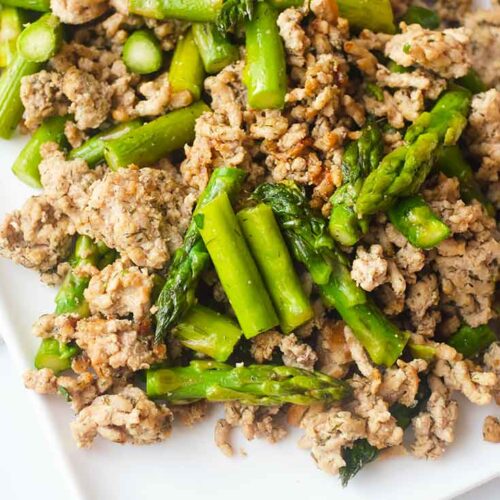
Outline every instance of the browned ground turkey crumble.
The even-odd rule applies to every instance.
[[[435,31],[401,23],[401,32],[392,36],[367,30],[351,36],[347,20],[337,18],[328,1],[314,0],[308,8],[288,8],[279,14],[278,23],[288,62],[288,86],[284,110],[250,110],[242,80],[243,59],[204,79],[205,92],[211,99],[211,111],[197,119],[194,142],[182,154],[141,169],[134,166],[114,172],[101,165],[92,170],[82,159],[68,160],[55,144],[44,144],[40,171],[44,194],[30,198],[25,205],[7,216],[0,227],[0,255],[37,270],[54,282],[68,270],[67,259],[75,233],[87,235],[119,251],[121,258],[103,269],[85,265],[74,271],[91,279],[85,294],[90,310],[90,317],[42,315],[32,328],[35,336],[76,343],[83,351],[72,362],[73,375],[57,375],[49,369],[31,370],[25,373],[25,386],[42,394],[66,393],[77,416],[71,428],[78,447],[89,447],[97,436],[119,443],[148,444],[168,438],[174,419],[190,427],[209,414],[207,401],[169,408],[151,401],[141,389],[130,385],[133,374],[167,358],[167,345],[154,343],[152,329],[153,273],[165,271],[173,252],[180,246],[197,198],[217,166],[241,167],[248,173],[244,195],[262,181],[293,180],[312,192],[312,207],[329,216],[331,195],[341,183],[344,146],[358,134],[370,114],[388,123],[383,142],[386,154],[403,143],[404,130],[445,90],[449,80],[461,77],[473,66],[492,89],[474,96],[465,139],[477,179],[493,204],[500,206],[500,98],[498,76],[499,9],[469,13],[470,0],[418,0],[415,5],[433,5],[442,17],[442,27]],[[308,449],[320,469],[336,474],[345,464],[341,449],[363,438],[379,450],[401,450],[404,434],[389,410],[395,402],[410,407],[415,405],[420,379],[426,375],[432,395],[421,412],[411,420],[414,438],[408,450],[418,458],[438,458],[453,441],[458,414],[457,391],[476,404],[500,403],[500,343],[493,343],[484,355],[470,362],[443,341],[464,323],[480,326],[495,318],[494,295],[499,269],[500,245],[495,221],[478,202],[464,203],[460,196],[458,181],[433,172],[420,192],[453,233],[435,249],[425,251],[412,246],[381,213],[372,218],[369,231],[350,252],[353,280],[403,329],[411,331],[411,342],[435,348],[435,360],[400,360],[391,368],[376,367],[349,327],[326,311],[307,277],[303,281],[315,309],[316,317],[287,336],[271,329],[249,341],[249,354],[256,363],[276,362],[349,380],[354,396],[344,403],[307,408],[291,405],[260,407],[229,401],[214,431],[214,441],[225,455],[232,456],[231,431],[240,426],[245,439],[263,438],[273,443],[287,436],[287,424],[299,426],[304,433],[299,445]],[[120,58],[122,47],[133,29],[151,28],[165,51],[170,51],[189,24],[177,21],[160,21],[129,15],[124,0],[100,1],[51,0],[52,9],[67,24],[81,25],[42,71],[23,79],[24,127],[32,131],[48,116],[73,114],[64,131],[71,146],[78,147],[95,129],[139,117],[153,118],[192,102],[190,92],[173,92],[166,71],[147,77],[131,73]],[[223,310],[232,311],[216,277],[207,273],[204,279]],[[492,415],[484,423],[484,439],[498,443],[500,424]],[[179,342],[168,340],[168,358],[178,361],[185,352]],[[409,68],[407,73],[391,72],[389,60]],[[400,15],[411,1],[393,0]],[[381,96],[369,91],[374,84],[381,90]]]
[[[496,417],[492,416],[487,416],[484,422],[483,429],[483,436],[484,440],[494,443],[500,443],[500,419]]]

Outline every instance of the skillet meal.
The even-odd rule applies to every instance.
[[[32,327],[41,344],[23,381],[28,389],[65,398],[76,415],[71,427],[77,447],[90,447],[97,435],[117,443],[148,444],[166,441],[176,420],[191,427],[206,416],[213,404],[223,403],[226,415],[215,424],[215,443],[225,455],[232,455],[231,432],[239,426],[247,439],[262,438],[274,443],[286,436],[289,425],[302,428],[300,443],[324,472],[339,475],[344,485],[368,463],[387,454],[396,455],[405,451],[423,459],[438,459],[455,439],[459,392],[476,405],[500,403],[500,346],[496,324],[495,284],[499,273],[500,249],[495,212],[500,203],[500,7],[471,11],[471,1],[285,0],[0,0],[0,136],[8,139],[16,128],[31,136],[11,168],[19,180],[38,190],[18,209],[7,215],[0,226],[0,255],[37,272],[47,285],[58,287],[55,309],[40,317]],[[500,442],[499,412],[493,408],[482,429],[485,441]]]

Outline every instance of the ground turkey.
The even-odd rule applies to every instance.
[[[102,314],[109,318],[126,317],[131,313],[135,320],[140,320],[148,314],[151,306],[151,294],[153,287],[153,279],[146,271],[132,265],[121,258],[92,277],[85,292],[85,298],[89,304],[91,314]]]
[[[138,388],[129,385],[117,394],[99,396],[78,414],[76,419],[71,425],[73,436],[79,447],[87,448],[91,446],[95,438],[99,435],[104,438],[117,443],[150,444],[165,440],[170,436],[173,417],[172,413],[167,407],[158,405],[148,399],[144,392]]]
[[[57,265],[68,257],[75,229],[69,218],[52,205],[47,197],[42,195],[29,198],[21,209],[8,214],[0,225],[0,255],[26,267],[45,272],[53,270]]]

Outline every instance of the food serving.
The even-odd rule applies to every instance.
[[[247,439],[263,438],[276,443],[292,425],[304,430],[299,445],[309,450],[318,467],[347,483],[366,465],[382,456],[409,452],[418,458],[437,459],[454,440],[459,408],[454,396],[461,392],[472,404],[493,406],[483,425],[484,440],[500,443],[500,421],[494,403],[500,403],[500,345],[496,321],[495,288],[499,272],[500,246],[496,224],[500,184],[500,7],[471,11],[471,1],[302,0],[0,0],[0,137],[8,139],[16,129],[31,136],[11,168],[14,176],[38,191],[0,223],[0,255],[39,273],[46,285],[58,287],[54,309],[41,316],[32,327],[41,344],[24,379],[27,388],[66,399],[76,414],[71,428],[77,447],[89,448],[98,436],[117,443],[146,444],[164,442],[179,424],[194,426],[219,402],[226,412],[214,429],[215,444],[228,456],[232,455],[231,432],[239,426]]]

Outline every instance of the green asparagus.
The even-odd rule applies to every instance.
[[[194,39],[191,28],[187,33],[178,40],[172,59],[169,72],[169,80],[173,91],[178,92],[186,90],[190,92],[194,101],[200,98],[203,86],[204,74],[203,62],[201,58],[200,53]]]
[[[342,451],[342,457],[345,462],[344,466],[340,468],[339,473],[340,480],[343,487],[346,487],[349,482],[362,468],[375,460],[379,456],[380,450],[369,443],[367,439],[359,439],[353,442],[352,447],[343,446]]]
[[[409,338],[409,333],[401,331],[385,317],[381,311],[373,304],[362,289],[358,288],[351,277],[347,259],[336,247],[333,240],[327,231],[325,220],[313,214],[307,202],[304,192],[293,183],[284,182],[277,184],[261,184],[253,194],[254,198],[271,206],[294,257],[306,267],[320,291],[324,303],[328,307],[336,309],[367,351],[374,363],[390,366],[399,358]]]
[[[20,153],[12,166],[13,173],[24,183],[34,188],[42,188],[40,180],[39,165],[41,161],[40,147],[47,142],[54,142],[63,147],[66,143],[66,138],[64,132],[65,124],[68,117],[52,117],[45,120],[35,132]]]
[[[202,353],[218,361],[222,362],[226,361],[233,351],[242,334],[242,332],[238,325],[231,319],[206,307],[199,305],[194,305],[182,319],[180,323],[172,330],[172,335],[180,341],[182,345],[197,352]]]
[[[4,5],[21,8],[27,10],[31,10],[41,12],[46,12],[50,11],[50,0],[0,0],[0,5]]]
[[[435,11],[428,9],[424,7],[411,5],[407,10],[405,15],[402,19],[408,24],[418,24],[427,29],[431,30],[435,30],[439,28],[441,21],[440,17]]]
[[[37,369],[47,368],[52,370],[56,375],[70,368],[72,358],[78,354],[80,350],[75,344],[71,343],[66,344],[56,339],[51,338],[47,338],[42,340],[41,344],[36,354],[34,364]]]
[[[359,218],[355,210],[355,204],[365,177],[377,167],[383,155],[383,146],[382,133],[376,123],[370,121],[363,129],[359,139],[350,143],[347,147],[344,154],[342,164],[343,180],[344,184],[336,190],[330,200],[332,207],[329,225],[329,231],[333,238],[344,246],[352,246],[367,232],[369,223],[367,218]]]
[[[255,109],[281,108],[284,106],[287,82],[285,52],[277,24],[278,11],[264,1],[256,4],[254,16],[245,25],[246,38],[246,62],[243,76],[243,80],[247,88],[249,105]]]
[[[123,46],[122,59],[129,70],[135,73],[143,75],[152,73],[157,71],[162,67],[163,61],[163,53],[159,41],[152,32],[145,30],[137,30],[130,35]]]
[[[260,204],[255,207],[242,210],[237,216],[245,238],[254,257],[269,292],[279,318],[281,328],[284,333],[289,333],[312,318],[314,313],[293,265],[291,257],[281,234],[272,210],[268,205]]]
[[[74,249],[69,261],[71,267],[55,299],[56,305],[55,313],[58,315],[63,314],[73,314],[83,317],[89,316],[89,308],[84,296],[84,292],[91,278],[73,271],[79,266],[89,264],[102,268],[117,255],[115,251],[108,249],[103,243],[94,243],[88,236],[78,236]],[[42,341],[35,358],[35,365],[36,369],[49,368],[58,373],[70,368],[72,358],[80,352],[77,346],[71,343],[66,344],[50,337]]]
[[[159,341],[166,336],[168,332],[183,316],[195,302],[195,292],[201,275],[209,261],[209,256],[195,223],[194,219],[185,234],[183,244],[175,253],[162,290],[156,302],[157,309],[156,316],[156,341]],[[207,186],[200,196],[198,200],[194,215],[196,217],[200,209],[222,192],[227,193],[230,199],[234,199],[241,187],[246,176],[245,172],[236,168],[219,168],[214,170]]]
[[[460,327],[458,331],[451,336],[447,343],[454,348],[466,358],[474,358],[489,347],[494,342],[498,340],[494,331],[487,325],[482,325],[475,328],[465,324]]]
[[[412,245],[418,248],[429,249],[435,247],[442,241],[450,236],[451,232],[448,226],[434,213],[429,205],[424,200],[421,196],[415,195],[400,200],[392,207],[388,210],[389,219],[396,229],[404,235]]]
[[[230,42],[225,34],[220,33],[213,24],[207,23],[195,23],[192,28],[193,35],[201,57],[205,71],[210,74],[218,73],[225,67],[238,59],[239,55],[238,47]]]
[[[464,89],[457,89],[446,92],[437,102],[431,111],[422,113],[408,129],[405,135],[405,145],[399,147],[384,157],[379,166],[370,173],[363,184],[356,202],[356,211],[359,216],[369,215],[381,210],[387,210],[395,202],[398,197],[409,196],[417,193],[432,167],[436,154],[437,148],[441,145],[454,145],[460,136],[467,122],[467,115],[471,98],[470,93]]]
[[[209,361],[192,361],[188,367],[163,368],[155,370],[149,369],[146,376],[147,395],[152,398],[160,398],[176,404],[202,399],[215,402],[230,401],[239,401],[245,404],[260,405],[274,405],[288,403],[300,405],[309,405],[320,402],[332,402],[342,400],[350,395],[350,389],[347,383],[330,377],[321,373],[283,366],[255,365],[234,367],[221,363]]]
[[[259,272],[246,243],[236,217],[232,209],[230,201],[226,193],[222,193],[200,209],[195,219],[199,231],[214,265],[223,288],[234,311],[245,337],[250,338],[262,332],[269,330],[278,324],[278,319],[271,300]]]
[[[494,215],[495,210],[492,204],[484,194],[475,178],[472,168],[463,155],[459,147],[457,145],[453,146],[440,147],[437,152],[436,159],[436,167],[449,177],[455,177],[459,180],[461,196],[465,203],[469,203],[476,199],[482,204],[491,215]]]
[[[104,156],[110,169],[115,170],[134,164],[138,166],[145,166],[153,163],[163,158],[168,154],[182,147],[194,139],[194,130],[196,119],[202,114],[210,109],[204,102],[200,101],[188,107],[173,111],[125,134],[105,142]]]
[[[78,236],[73,253],[70,259],[70,263],[72,270],[67,274],[55,299],[56,305],[55,314],[76,314],[83,318],[89,315],[89,308],[84,296],[84,292],[87,287],[90,280],[90,276],[72,271],[82,265],[100,266],[100,260],[110,251],[106,247],[95,243],[87,236]]]
[[[134,120],[129,122],[119,124],[95,135],[83,143],[81,146],[70,151],[68,158],[71,159],[79,158],[85,160],[89,167],[93,167],[102,162],[104,162],[104,154],[105,144],[107,140],[115,139],[121,137],[129,132],[138,128],[142,125],[141,120]]]
[[[26,17],[22,11],[13,7],[4,7],[0,12],[0,68],[8,66],[14,58],[17,48],[17,39],[23,28]]]
[[[18,38],[17,43],[17,49],[22,56],[28,61],[41,63],[47,61],[57,53],[62,43],[62,26],[58,18],[52,14],[47,13],[34,22],[27,25]]]
[[[252,16],[253,0],[192,0],[188,1],[182,0],[129,0],[128,8],[130,13],[136,14],[157,19],[164,19],[171,18],[194,22],[212,22],[217,24],[219,30],[223,33],[228,31],[242,21]]]
[[[395,33],[394,21],[392,8],[390,0],[336,0],[339,9],[340,15],[349,21],[350,26],[358,30],[367,29],[376,32]]]
[[[21,82],[22,78],[37,72],[41,67],[40,63],[32,62],[26,60],[17,52],[12,61],[2,74],[0,78],[0,137],[7,139],[10,137],[17,126],[22,116],[23,110],[20,94]]]
[[[456,83],[465,88],[469,90],[472,94],[476,94],[484,92],[489,89],[488,88],[479,75],[475,69],[470,68],[466,75],[456,80]]]

